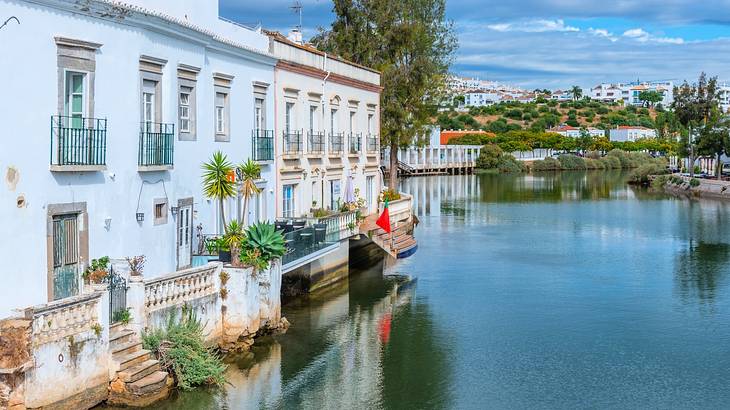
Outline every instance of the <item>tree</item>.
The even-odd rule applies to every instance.
[[[330,29],[321,31],[312,41],[319,48],[354,62],[380,71],[383,90],[381,98],[381,132],[382,146],[390,146],[390,189],[397,189],[397,148],[424,143],[418,138],[427,135],[427,129],[438,102],[445,93],[445,80],[457,45],[451,22],[445,18],[445,0],[334,0],[335,19]]]
[[[582,95],[582,89],[578,86],[577,85],[572,87],[570,92],[572,96],[574,101],[577,101],[581,99]]]
[[[243,196],[243,205],[242,214],[238,217],[242,224],[245,224],[245,218],[247,214],[248,203],[251,196],[255,195],[261,192],[261,188],[257,186],[255,181],[260,178],[261,170],[260,165],[249,158],[246,162],[238,166],[238,171],[240,175],[241,181],[240,191]]]
[[[639,100],[642,101],[644,106],[650,107],[654,107],[655,104],[660,103],[663,99],[663,95],[661,92],[654,90],[648,90],[639,92]]]
[[[205,196],[219,201],[219,209],[222,222],[225,230],[227,226],[224,211],[224,200],[235,196],[236,191],[234,181],[229,177],[234,170],[233,165],[228,161],[227,156],[219,151],[215,151],[209,162],[202,164],[203,172],[203,192]]]
[[[716,157],[716,177],[719,181],[722,176],[722,169],[721,156],[730,150],[730,138],[729,134],[730,128],[730,123],[726,120],[721,119],[718,111],[716,111],[701,129],[700,136],[697,141],[697,149],[699,153]]]
[[[713,77],[708,80],[705,73],[703,71],[700,75],[697,83],[691,85],[686,81],[679,87],[674,87],[674,99],[672,106],[675,115],[680,124],[687,130],[686,138],[682,138],[680,147],[682,151],[687,151],[689,155],[690,169],[690,176],[694,176],[694,148],[696,131],[710,117],[712,113],[719,110],[719,92],[717,86],[717,77]],[[701,131],[708,131],[706,126]]]

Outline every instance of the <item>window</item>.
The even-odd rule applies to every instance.
[[[260,98],[255,98],[254,111],[254,130],[261,130],[265,129],[264,106],[264,99]]]
[[[367,176],[366,179],[366,201],[367,209],[370,210],[372,205],[372,201],[374,188],[374,177],[372,176]]]
[[[367,121],[367,130],[368,134],[372,134],[373,130],[373,124],[374,114],[368,114]]]
[[[293,129],[294,103],[292,102],[287,102],[285,106],[285,130],[287,134],[291,133],[292,129]]]
[[[155,96],[156,82],[149,80],[143,80],[143,92],[142,96],[143,112],[143,122],[156,122],[155,109]]]
[[[282,199],[283,197],[282,216],[287,217],[289,218],[294,217],[295,212],[294,209],[294,185],[283,185],[283,192]]]
[[[349,131],[350,133],[354,133],[355,129],[355,118],[356,112],[351,111],[350,113],[349,120]]]
[[[310,132],[314,133],[315,129],[317,106],[313,105],[311,107],[310,105],[309,116],[309,128]]]
[[[189,133],[191,129],[191,98],[192,88],[190,87],[181,86],[179,96],[179,131]]]
[[[159,198],[154,200],[153,207],[154,225],[159,225],[168,223],[167,222],[168,208],[168,203],[166,198]]]
[[[335,211],[338,207],[338,203],[340,199],[340,193],[341,195],[340,186],[340,180],[331,180],[330,183],[330,209]]]
[[[215,126],[216,134],[226,135],[226,106],[227,94],[220,92],[216,92],[215,97]]]
[[[53,216],[52,220],[53,232],[52,230],[53,284],[53,299],[56,300],[77,295],[79,292],[79,257],[81,244],[79,240],[78,214]]]
[[[66,93],[64,114],[70,118],[70,125],[74,128],[81,128],[83,125],[83,118],[85,115],[85,74],[76,72],[67,72],[66,79]]]
[[[334,134],[338,132],[337,115],[338,110],[333,108],[332,110],[331,108],[331,124],[330,122],[331,133]]]

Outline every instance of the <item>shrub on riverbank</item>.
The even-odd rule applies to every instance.
[[[511,173],[526,172],[527,168],[523,163],[517,160],[511,154],[505,154],[501,148],[494,144],[487,144],[482,147],[482,149],[476,163],[477,168],[485,170],[496,170],[502,173]]]
[[[558,157],[559,163],[560,161],[561,169],[566,170],[582,170],[586,169],[586,165],[585,160],[581,157],[575,155],[569,154],[563,154]]]
[[[657,164],[653,163],[649,163],[641,166],[633,170],[629,178],[629,183],[640,185],[648,185],[650,181],[649,177],[653,175],[661,175],[666,174],[669,172],[664,166]]]
[[[163,368],[174,375],[178,386],[185,391],[198,386],[207,385],[222,385],[225,381],[223,374],[226,368],[217,352],[204,344],[203,327],[190,308],[183,308],[182,316],[178,322],[174,314],[170,315],[166,328],[143,333],[142,337],[144,348],[151,351],[160,361]]]
[[[543,160],[534,161],[532,164],[532,171],[551,171],[560,170],[561,166],[560,162],[556,159],[551,157],[548,157]]]
[[[604,165],[605,169],[620,169],[622,168],[621,161],[617,158],[613,156],[605,156],[607,157],[603,157],[598,160],[599,161]]]

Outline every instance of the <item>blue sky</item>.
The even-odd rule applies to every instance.
[[[702,70],[723,80],[730,80],[730,0],[643,0],[639,1],[619,0],[447,0],[447,14],[454,22],[460,45],[451,71],[457,74],[505,82],[529,88],[565,88],[575,84],[587,87],[605,81],[661,80],[695,80]],[[244,0],[220,0],[221,15],[244,23],[261,23],[264,27],[286,31],[299,22],[290,8],[292,0],[270,0],[263,2]],[[333,19],[330,0],[303,0],[304,35],[307,39],[321,26],[328,26]]]

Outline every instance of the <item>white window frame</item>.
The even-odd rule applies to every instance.
[[[215,128],[216,134],[221,135],[226,135],[227,132],[226,127],[226,110],[228,95],[227,93],[216,91],[214,105],[215,103]],[[218,100],[219,95],[222,96],[222,102],[219,104]]]
[[[142,88],[142,114],[143,116],[142,121],[146,123],[153,123],[160,122],[157,117],[156,106],[157,91],[158,83],[155,81],[147,79],[143,79]],[[151,83],[153,91],[149,92],[145,83]],[[150,98],[148,101],[148,95]]]
[[[337,119],[338,109],[336,108],[331,108],[330,113],[330,127],[332,135],[337,133],[339,129],[339,125]]]
[[[282,188],[282,217],[289,218],[293,218],[295,215],[295,196],[296,184],[285,184]]]
[[[265,99],[257,96],[254,99],[254,130],[261,130],[265,129],[265,116],[264,112],[265,108]]]
[[[291,101],[285,101],[285,130],[286,134],[290,134],[294,128],[294,117],[295,103]]]
[[[180,128],[179,131],[182,132],[191,132],[191,115],[190,115],[192,107],[191,103],[192,99],[192,88],[185,86],[181,86],[178,94],[179,100],[179,107],[178,112]],[[186,96],[187,100],[186,102],[183,102],[183,96]],[[184,110],[186,110],[186,114],[182,114]]]

